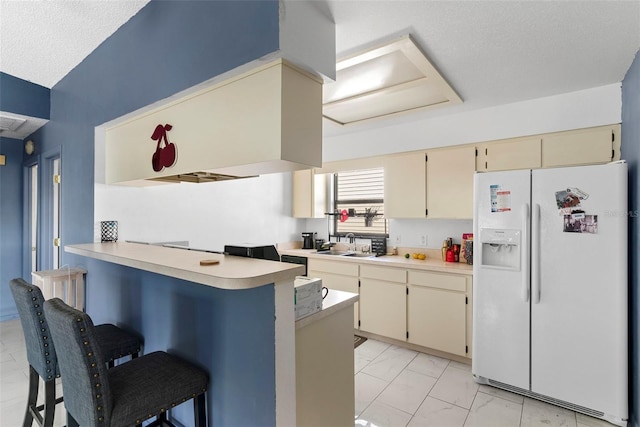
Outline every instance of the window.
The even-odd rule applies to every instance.
[[[387,236],[387,221],[384,217],[384,168],[377,168],[364,170],[339,172],[334,175],[334,213],[351,212],[352,216],[343,221],[339,215],[334,216],[334,229],[336,235],[344,235],[348,233],[353,233],[357,236],[365,237],[372,236]]]

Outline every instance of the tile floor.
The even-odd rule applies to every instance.
[[[540,426],[555,427],[612,427],[609,423],[542,402],[474,382],[471,373],[471,366],[373,340],[368,340],[355,349],[355,426],[463,427],[474,426],[499,427],[503,426],[526,427]]]
[[[520,426],[525,427],[540,426],[611,427],[611,424],[561,408],[490,387],[476,384],[472,379],[470,366],[391,345],[373,340],[368,340],[355,350],[355,426],[378,426],[382,427],[421,426],[445,427],[452,426]],[[25,346],[19,319],[0,322],[0,427],[14,427],[22,425],[28,386],[28,369]],[[56,405],[55,427],[63,426],[66,418],[63,405]],[[61,394],[61,387],[58,383],[57,391]]]

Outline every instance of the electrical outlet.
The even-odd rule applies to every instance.
[[[420,236],[420,245],[424,247],[428,246],[427,245],[428,240],[428,236],[425,234]]]
[[[399,234],[397,234],[395,240],[395,244],[397,245],[401,244],[401,235]]]

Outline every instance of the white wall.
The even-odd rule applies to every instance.
[[[409,122],[398,125],[372,128],[333,137],[325,137],[323,141],[323,162],[331,161],[454,145],[486,141],[605,125],[621,122],[621,83],[549,97],[542,98],[456,114]]]
[[[95,184],[95,242],[100,240],[99,220],[117,220],[119,224],[119,240],[160,241],[188,240],[192,247],[216,250],[222,250],[225,244],[247,243],[270,244],[301,239],[300,234],[303,230],[304,220],[297,220],[291,217],[291,173],[265,175],[260,177],[212,183],[196,184],[187,183],[138,188]]]

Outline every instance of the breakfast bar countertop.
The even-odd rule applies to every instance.
[[[69,245],[64,246],[66,252],[160,274],[218,288],[232,290],[255,288],[267,284],[293,280],[295,276],[304,274],[304,268],[299,265],[211,253],[166,247],[125,242],[109,242]],[[219,262],[213,265],[199,265],[202,260],[211,260]]]

